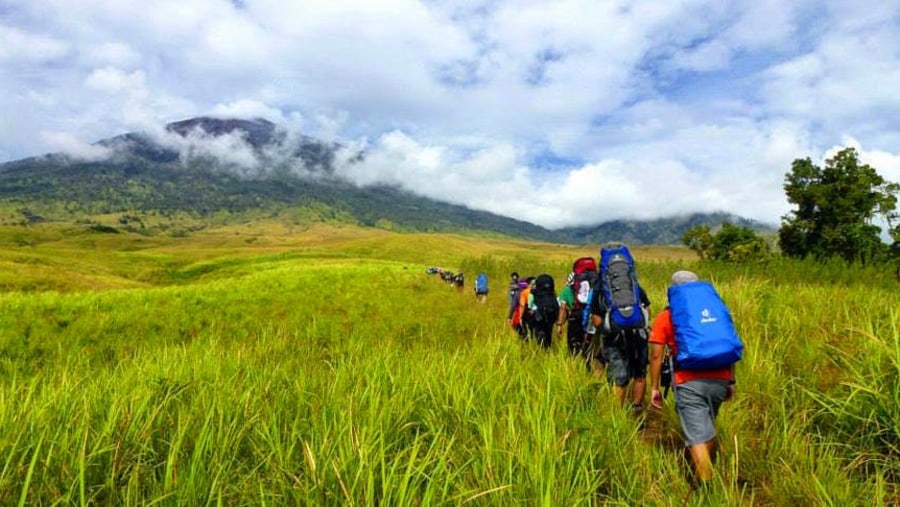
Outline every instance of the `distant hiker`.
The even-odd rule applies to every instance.
[[[533,335],[538,344],[545,348],[551,348],[553,326],[557,322],[559,310],[559,303],[556,296],[553,277],[548,274],[541,274],[534,279],[528,300],[528,305],[531,312]]]
[[[464,282],[465,278],[463,273],[458,273],[453,277],[452,284],[460,293],[464,288]]]
[[[507,322],[517,333],[523,339],[527,338],[524,329],[521,323],[521,316],[520,293],[524,287],[520,284],[519,275],[516,271],[510,274],[510,283],[508,289],[508,309]]]
[[[613,389],[618,400],[624,405],[626,401],[626,391],[630,382],[632,411],[636,414],[642,413],[646,384],[646,372],[648,361],[647,330],[647,313],[650,303],[646,293],[638,283],[633,258],[627,247],[620,243],[608,243],[601,248],[598,280],[592,292],[591,308],[592,322],[597,329],[596,339],[602,340],[602,353],[606,363],[606,376]]]
[[[536,277],[527,277],[519,295],[520,317],[520,323],[525,334],[524,339],[527,341],[534,338],[534,309],[529,306],[529,300],[534,283]]]
[[[743,346],[737,334],[728,308],[710,283],[699,279],[695,273],[688,271],[678,271],[673,274],[668,292],[669,306],[657,315],[653,323],[650,338],[650,365],[651,405],[657,408],[662,408],[663,397],[659,390],[666,347],[674,359],[672,380],[674,387],[676,408],[689,452],[696,480],[702,483],[710,481],[713,475],[712,462],[715,449],[715,420],[722,402],[733,398],[735,388],[734,365],[742,356]]]
[[[476,301],[480,303],[485,303],[487,298],[488,290],[488,276],[484,273],[479,273],[476,278],[474,286]]]

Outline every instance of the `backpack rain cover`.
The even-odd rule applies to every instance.
[[[734,326],[730,311],[713,286],[708,281],[696,281],[668,287],[669,304],[677,348],[675,360],[676,368],[686,370],[710,370],[728,367],[741,359],[743,346]]]

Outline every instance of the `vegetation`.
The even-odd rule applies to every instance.
[[[794,160],[784,186],[788,201],[797,206],[783,221],[779,234],[781,249],[785,255],[800,258],[809,256],[819,259],[827,257],[839,257],[849,262],[865,262],[882,259],[891,251],[880,239],[881,228],[873,223],[873,219],[880,216],[887,221],[890,235],[894,242],[900,242],[900,223],[894,224],[899,217],[896,211],[897,200],[900,193],[900,184],[886,181],[870,166],[859,162],[855,148],[846,148],[827,161],[823,169],[811,163],[810,158]]]
[[[715,282],[734,313],[747,350],[738,368],[738,398],[724,406],[718,423],[722,451],[717,462],[718,482],[708,491],[690,491],[672,399],[663,411],[649,413],[646,431],[613,402],[608,387],[588,374],[558,346],[547,353],[520,343],[505,326],[503,284],[510,270],[564,277],[574,257],[596,254],[596,249],[438,234],[402,234],[337,224],[294,227],[282,220],[208,228],[184,238],[128,232],[106,234],[48,223],[0,230],[0,271],[6,291],[0,294],[0,504],[104,504],[499,505],[676,505],[892,505],[898,502],[900,431],[900,319],[895,307],[896,283],[872,266],[850,267],[776,258],[764,268],[750,264],[694,262],[687,248],[636,247],[640,277],[657,309],[663,306],[667,279],[674,268],[687,266]],[[491,293],[486,305],[475,304],[469,287],[459,294],[423,271],[434,264],[473,274],[482,270],[490,275]]]
[[[681,235],[691,226],[741,220],[726,214],[701,214],[646,222],[618,220],[591,227],[570,228],[552,231],[526,222],[421,197],[390,186],[357,187],[337,177],[333,168],[337,146],[306,138],[294,147],[280,135],[274,125],[263,120],[252,121],[197,118],[168,125],[170,132],[186,135],[198,127],[213,136],[238,131],[265,163],[266,171],[240,168],[209,157],[184,157],[139,134],[128,134],[97,143],[115,151],[115,155],[103,161],[81,161],[55,154],[0,164],[0,224],[31,225],[47,221],[91,220],[98,215],[112,216],[125,222],[105,224],[144,234],[164,233],[185,236],[185,221],[193,227],[217,226],[280,216],[298,226],[323,221],[366,226],[401,232],[475,233],[563,243],[592,244],[615,238],[634,244],[677,244]],[[268,160],[270,153],[285,153],[286,159]],[[757,228],[761,225],[745,220],[737,223]],[[356,162],[365,157],[361,154],[353,158]]]
[[[700,259],[741,262],[749,262],[768,261],[772,256],[772,252],[765,238],[758,236],[751,228],[738,226],[725,222],[716,233],[711,233],[709,226],[701,225],[692,228],[685,233],[682,238],[683,244],[697,253]]]

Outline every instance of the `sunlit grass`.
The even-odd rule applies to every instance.
[[[31,245],[0,241],[1,278],[13,288],[0,296],[0,504],[109,504],[494,505],[888,505],[896,503],[900,358],[896,289],[819,270],[805,279],[799,263],[787,277],[767,266],[752,268],[696,264],[671,249],[636,249],[640,275],[657,311],[664,306],[667,280],[673,270],[686,265],[715,282],[734,313],[747,352],[738,368],[738,399],[723,406],[718,425],[720,445],[716,484],[708,490],[692,491],[671,399],[665,411],[648,413],[646,429],[613,400],[608,387],[590,375],[558,345],[549,352],[519,342],[505,326],[505,280],[511,269],[528,275],[546,271],[562,281],[574,257],[595,254],[594,249],[436,235],[406,235],[352,228],[260,229],[252,242],[236,226],[187,238],[139,238],[54,230],[39,231]],[[470,284],[460,293],[422,271],[431,264],[467,272]],[[470,283],[481,270],[491,275],[488,304],[476,305]],[[42,260],[33,276],[48,281],[46,288],[14,276],[28,257]]]

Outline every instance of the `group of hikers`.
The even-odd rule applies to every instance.
[[[667,293],[669,304],[650,321],[650,300],[638,281],[634,259],[626,244],[608,243],[601,246],[599,258],[583,257],[576,259],[563,287],[556,293],[553,277],[548,274],[524,277],[515,272],[509,274],[507,322],[524,342],[533,341],[543,348],[551,348],[554,332],[561,341],[564,326],[568,353],[584,361],[587,369],[598,373],[603,371],[619,402],[638,417],[643,418],[648,369],[651,407],[662,408],[664,398],[670,389],[674,392],[675,404],[696,481],[705,483],[712,479],[716,432],[714,423],[721,404],[733,396],[735,387],[734,364],[741,359],[743,346],[734,326],[730,311],[710,282],[700,280],[694,272],[680,270],[673,273]],[[482,273],[476,283],[476,297],[487,297],[487,277]]]
[[[445,270],[440,267],[430,267],[425,270],[427,274],[435,275],[436,274],[440,276],[441,280],[454,287],[459,291],[463,291],[465,284],[465,275],[462,273],[455,273]],[[482,303],[486,302],[488,291],[487,275],[484,273],[479,273],[476,278],[474,285],[474,289],[477,302]]]

